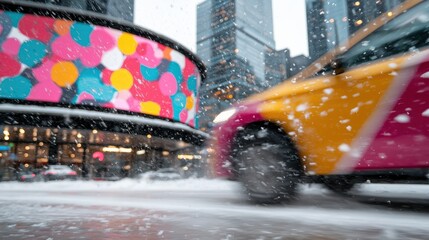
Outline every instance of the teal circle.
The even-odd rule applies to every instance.
[[[78,96],[79,95],[85,92],[92,95],[96,102],[104,103],[109,102],[113,99],[114,95],[117,91],[113,87],[105,85],[101,80],[101,73],[99,69],[95,68],[89,68],[91,69],[86,69],[81,72],[79,77],[76,83]],[[75,102],[78,100],[75,98]]]
[[[189,77],[187,83],[188,88],[189,90],[194,92],[196,95],[197,87],[197,78],[193,75]]]
[[[70,33],[72,37],[72,39],[80,45],[85,47],[89,47],[90,45],[90,36],[93,30],[93,27],[87,24],[77,22],[73,24],[70,29]]]
[[[186,95],[180,92],[178,93],[177,93],[173,96],[172,97],[173,115],[173,119],[178,120],[180,120],[180,112],[185,108],[186,104]]]
[[[26,98],[29,94],[33,86],[32,85],[30,80],[22,76],[16,76],[18,77],[4,79],[0,84],[0,97],[4,98],[13,99],[26,99]]]
[[[18,27],[19,23],[21,19],[24,15],[22,13],[10,12],[5,12],[6,15],[8,15],[11,21],[13,26],[16,27]]]
[[[141,65],[140,68],[142,75],[143,76],[145,80],[152,81],[158,80],[159,76],[159,70],[156,68],[150,68],[143,65]]]
[[[183,81],[183,77],[182,72],[180,66],[180,65],[175,62],[171,62],[169,65],[168,70],[168,72],[172,73],[174,75],[176,79],[179,84]]]
[[[19,60],[24,64],[30,67],[32,67],[41,62],[44,57],[46,56],[47,52],[45,44],[37,40],[28,40],[30,41],[25,41],[21,46],[18,55]]]

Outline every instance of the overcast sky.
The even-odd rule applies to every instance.
[[[166,36],[180,43],[194,52],[196,52],[196,14],[197,4],[204,0],[135,0],[134,23]],[[272,0],[273,4],[274,35],[277,49],[290,48],[292,56],[303,54],[308,55],[305,7],[305,0]]]

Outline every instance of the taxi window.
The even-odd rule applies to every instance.
[[[344,54],[341,58],[345,67],[350,67],[376,60],[399,54],[417,50],[422,47],[429,45],[429,1],[426,1],[400,15],[380,28],[357,44]]]

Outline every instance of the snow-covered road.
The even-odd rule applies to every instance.
[[[427,239],[429,235],[429,204],[417,207],[406,205],[391,205],[388,199],[411,198],[420,202],[429,200],[429,185],[391,185],[371,184],[362,186],[354,193],[366,199],[376,198],[387,203],[379,205],[358,202],[351,198],[338,196],[329,192],[319,185],[302,185],[300,199],[288,205],[266,206],[255,206],[244,200],[237,183],[228,181],[200,179],[192,179],[167,182],[145,182],[127,179],[116,182],[68,181],[41,183],[0,183],[0,235],[9,239],[48,239],[62,239],[66,238],[101,239],[125,237],[139,239],[330,239]]]

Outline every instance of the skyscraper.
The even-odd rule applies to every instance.
[[[134,0],[74,0],[21,0],[24,1],[29,1],[42,3],[63,6],[95,12],[117,18],[133,22],[134,12]]]
[[[306,0],[307,16],[309,54],[312,62],[328,51],[334,48],[339,44],[345,41],[354,33],[369,22],[373,20],[380,15],[401,4],[405,0],[319,0]]]
[[[273,78],[285,78],[284,73],[280,68],[273,68],[279,53],[274,54],[275,45],[273,35],[272,5],[271,0],[207,0],[198,5],[197,14],[197,54],[202,58],[208,69],[207,78],[200,89],[201,103],[200,125],[202,129],[207,129],[215,116],[222,110],[228,107],[237,100],[264,89],[281,80]]]

